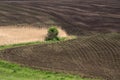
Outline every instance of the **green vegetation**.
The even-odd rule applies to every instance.
[[[54,43],[58,41],[48,41],[40,42],[42,41],[37,41],[35,42],[28,42],[15,44],[6,45],[2,45],[0,46],[0,50],[11,48],[23,46],[32,45],[41,44],[45,44]]]
[[[0,46],[0,50],[11,48],[22,46],[30,45],[41,44],[43,42],[37,41],[36,42],[32,42],[24,43],[14,44],[6,45],[2,45]]]
[[[56,27],[51,27],[48,29],[48,33],[46,38],[44,39],[47,41],[51,40],[54,41],[60,41],[60,40],[58,36],[59,32]]]
[[[113,33],[105,34],[105,35],[109,37],[107,38],[114,39],[112,40],[117,39],[119,40],[120,38],[120,33],[114,32]]]
[[[55,40],[43,41],[44,42],[39,41],[31,42],[20,43],[7,45],[2,45],[0,46],[0,50],[4,50],[5,49],[18,47],[23,46],[34,45],[41,44],[45,44],[56,43],[56,42],[69,40],[70,39],[66,37],[62,37],[58,39],[61,39],[59,41]],[[76,37],[75,36],[71,36],[71,39],[76,39]]]
[[[62,73],[55,73],[47,71],[34,70],[30,68],[24,67],[20,67],[20,65],[15,64],[4,61],[1,61],[0,59],[0,80],[97,80],[99,79],[95,79],[83,78],[79,77],[81,76],[70,75]]]

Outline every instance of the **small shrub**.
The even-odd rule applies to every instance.
[[[49,40],[55,41],[59,41],[60,40],[58,36],[59,32],[56,27],[51,27],[48,29],[48,33],[46,38],[44,39],[47,41],[51,41]]]

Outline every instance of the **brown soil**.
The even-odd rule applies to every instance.
[[[0,25],[5,27],[6,26],[10,25],[23,24],[30,24],[35,25],[39,27],[46,27],[52,25],[58,25],[62,26],[62,28],[70,34],[72,34],[79,35],[84,33],[87,34],[91,33],[92,31],[101,32],[120,32],[120,1],[118,0],[35,0],[20,0],[22,1],[16,0],[13,1],[9,0],[1,0],[0,3]],[[39,69],[46,70],[57,71],[76,74],[79,74],[83,76],[94,77],[101,77],[107,80],[120,80],[120,39],[107,38],[106,36],[94,36],[96,37],[85,38],[63,42],[58,43],[54,44],[46,44],[16,48],[9,49],[0,52],[0,58],[6,60],[14,62]]]
[[[120,40],[118,39],[114,39],[104,36],[97,35],[99,36],[94,36],[86,38],[79,38],[79,39],[62,42],[51,44],[44,44],[40,45],[28,46],[16,48],[8,49],[4,51],[0,51],[0,59],[6,60],[21,64],[31,67],[36,68],[34,69],[48,70],[58,72],[63,72],[75,74],[78,74],[84,77],[94,77],[103,78],[107,80],[120,80]]]
[[[71,34],[75,34],[79,35],[83,33],[88,33],[92,31],[103,32],[107,32],[120,31],[120,1],[118,0],[78,0],[38,0],[1,0],[0,5],[0,25],[21,24],[35,24],[40,26],[41,25],[61,25],[67,32]]]

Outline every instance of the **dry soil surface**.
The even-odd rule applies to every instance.
[[[1,27],[0,25],[0,45],[10,44],[19,43],[25,42],[40,41],[44,41],[44,40],[47,35],[48,28],[38,28],[31,26],[20,26],[22,27],[13,26]],[[60,28],[58,28],[59,32],[59,35],[57,36],[62,37],[67,37],[68,36],[66,32]]]

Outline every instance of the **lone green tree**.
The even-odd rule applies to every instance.
[[[48,30],[47,36],[46,36],[45,40],[48,41],[50,40],[55,41],[59,41],[59,37],[58,36],[59,32],[56,27],[50,27]]]

